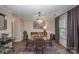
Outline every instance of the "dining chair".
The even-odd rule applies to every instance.
[[[52,48],[52,41],[54,37],[52,36],[54,36],[53,33],[50,33],[50,45]]]
[[[39,51],[40,52],[43,54],[44,46],[44,39],[40,39],[38,38],[35,43],[36,43],[35,45],[36,55]]]
[[[27,41],[26,42],[26,49],[28,45],[28,35],[27,31],[24,31],[23,34],[23,40]]]

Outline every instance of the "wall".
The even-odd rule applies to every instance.
[[[30,32],[34,32],[39,31],[39,32],[44,30],[37,29],[33,29],[33,21],[31,20],[24,20],[24,30],[26,30],[28,32],[29,36],[30,39]],[[49,37],[50,33],[55,33],[55,21],[53,20],[47,20],[45,21],[46,23],[48,35],[48,39]]]
[[[7,29],[5,30],[0,30],[0,38],[2,33],[7,33],[12,34],[11,27],[11,21],[12,17],[11,19],[12,14],[8,12],[3,9],[0,8],[0,13],[2,13],[6,15],[7,23]]]
[[[59,21],[59,27],[60,37],[59,35],[60,39],[58,40],[60,40],[60,44],[61,44],[65,47],[67,47],[66,42],[67,44],[67,13],[66,13],[62,15],[61,14]]]
[[[9,12],[5,9],[0,8],[0,13],[4,13],[6,15],[7,23],[7,29],[5,30],[0,30],[0,38],[2,33],[7,33],[12,34],[13,37],[15,37],[16,41],[21,41],[23,38],[23,32],[24,30],[28,31],[29,37],[30,39],[30,32],[32,32],[36,31],[34,32],[39,31],[44,31],[42,30],[37,30],[33,29],[33,21],[31,20],[23,20],[19,17],[15,15],[14,15],[10,12]],[[52,20],[46,20],[47,31],[48,33],[48,39],[49,37],[50,32],[51,33],[55,33],[55,22],[52,18]]]
[[[23,36],[24,26],[23,22],[24,22],[21,18],[16,16],[12,16],[13,22],[12,21],[13,27],[13,32],[12,30],[13,36],[14,37],[17,39],[14,41],[19,42],[17,41],[22,41],[23,40]]]
[[[11,34],[11,36],[15,37],[16,40],[14,41],[21,41],[23,37],[23,34],[22,34],[24,30],[23,31],[24,27],[23,29],[23,23],[24,21],[19,17],[14,15],[10,12],[7,11],[7,10],[0,7],[0,13],[2,13],[6,15],[7,23],[7,29],[5,30],[0,30],[0,38],[2,33],[7,33]]]

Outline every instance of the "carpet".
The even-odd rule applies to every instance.
[[[36,54],[35,50],[33,46],[32,47],[28,47],[26,48],[24,44],[20,49],[19,48],[18,54]],[[48,46],[50,45],[46,45],[43,51],[43,54],[60,54],[60,52],[58,51],[59,50],[53,47]],[[39,52],[38,54],[40,54]]]

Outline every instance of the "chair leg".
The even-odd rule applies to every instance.
[[[52,47],[52,43],[50,43],[51,49]]]
[[[42,55],[43,53],[43,48],[42,50]]]
[[[50,43],[51,49],[52,47],[52,39]]]
[[[26,49],[28,46],[28,42],[26,40]]]
[[[36,50],[36,55],[37,53],[37,48]]]

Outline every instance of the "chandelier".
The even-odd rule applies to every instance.
[[[41,12],[38,12],[38,16],[37,21],[39,24],[43,23],[44,20],[41,15]]]
[[[38,15],[36,16],[38,16],[36,20],[35,21],[43,28],[41,29],[46,29],[45,21],[43,15],[41,15],[41,12],[38,12]]]

